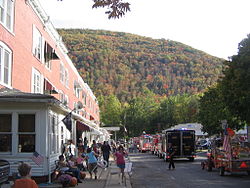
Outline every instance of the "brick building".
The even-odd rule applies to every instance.
[[[32,175],[46,177],[53,169],[54,163],[61,151],[61,145],[69,139],[73,139],[76,143],[81,138],[86,137],[90,140],[97,139],[105,133],[99,126],[100,123],[98,102],[92,91],[81,77],[67,54],[67,49],[63,43],[61,38],[52,24],[48,16],[41,6],[38,0],[0,0],[0,159],[7,159],[10,163],[12,172],[16,170],[17,165],[16,161],[26,161],[30,162],[33,168]],[[45,158],[43,164],[39,166],[29,159],[35,150]],[[72,109],[72,126],[71,130],[61,121]],[[80,110],[78,104],[82,104]]]

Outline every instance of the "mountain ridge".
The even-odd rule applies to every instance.
[[[218,58],[179,42],[166,39],[157,39],[124,32],[116,32],[104,30],[78,29],[64,29],[60,28],[58,31],[69,51],[69,56],[83,78],[90,86],[96,96],[115,94],[120,100],[125,101],[134,97],[141,95],[146,88],[160,96],[167,96],[187,93],[192,94],[202,92],[209,86],[215,83],[221,74],[224,59]]]

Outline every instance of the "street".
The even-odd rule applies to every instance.
[[[133,188],[159,188],[163,187],[176,188],[193,188],[197,187],[208,188],[227,188],[231,187],[248,188],[250,187],[250,176],[248,176],[246,172],[244,173],[235,173],[233,174],[225,173],[225,176],[219,176],[219,173],[217,169],[215,169],[211,172],[206,171],[201,169],[201,161],[205,159],[204,154],[198,155],[194,162],[190,162],[186,159],[180,160],[175,160],[175,170],[168,170],[168,163],[154,155],[150,153],[137,153],[135,154],[129,154],[130,159],[133,163],[133,173],[131,177],[131,183]]]

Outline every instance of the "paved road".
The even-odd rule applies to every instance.
[[[181,160],[175,161],[176,169],[174,170],[168,170],[168,164],[161,159],[157,158],[157,156],[146,153],[139,153],[135,154],[130,154],[130,158],[133,163],[133,173],[131,178],[132,188],[167,188],[165,187],[173,188],[196,188],[200,187],[205,188],[250,188],[250,177],[245,173],[225,174],[225,176],[219,176],[218,170],[214,170],[211,172],[209,172],[202,170],[200,164],[204,157],[198,157],[194,162],[190,162],[187,160]]]

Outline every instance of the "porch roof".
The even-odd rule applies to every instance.
[[[59,103],[61,102],[54,97],[55,96],[50,95],[34,93],[29,93],[23,92],[19,90],[16,89],[2,88],[0,90],[0,101],[3,102],[40,102],[49,103],[47,102],[55,103]]]

